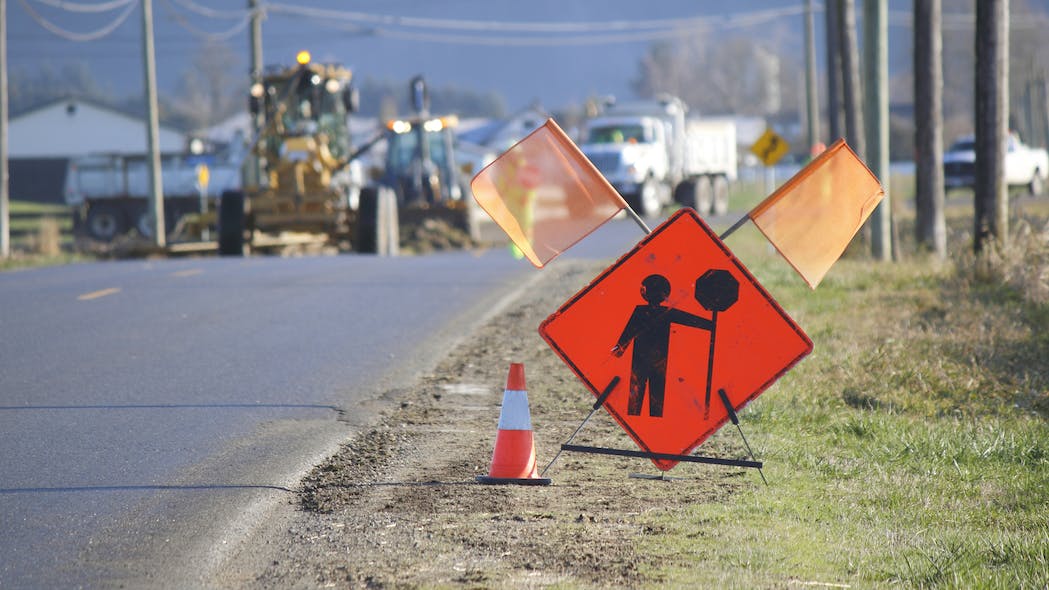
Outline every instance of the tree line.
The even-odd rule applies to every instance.
[[[240,56],[229,45],[221,43],[207,43],[196,52],[190,64],[180,75],[173,91],[161,94],[158,98],[161,123],[185,132],[199,131],[218,124],[247,109],[249,79]],[[10,113],[14,117],[54,101],[69,98],[85,99],[135,117],[146,117],[146,105],[142,94],[118,94],[112,87],[99,83],[86,61],[72,61],[59,66],[47,62],[32,68],[12,68],[9,73],[9,95]],[[506,114],[505,100],[497,93],[452,86],[430,86],[431,111],[438,114],[455,113],[461,116],[500,117]],[[360,115],[386,118],[410,112],[408,101],[408,81],[364,77],[353,82],[360,94]]]

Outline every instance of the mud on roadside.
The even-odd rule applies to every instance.
[[[301,484],[294,522],[280,538],[271,540],[269,564],[248,584],[252,587],[528,587],[554,585],[585,587],[634,586],[660,583],[662,571],[675,559],[647,554],[642,546],[660,532],[646,523],[646,514],[677,511],[688,504],[718,501],[743,486],[760,485],[737,469],[701,466],[680,466],[671,473],[685,478],[668,482],[628,478],[631,472],[659,473],[645,460],[563,454],[546,475],[554,480],[550,487],[486,486],[475,484],[475,476],[488,472],[509,362],[523,362],[541,470],[589,411],[593,398],[536,333],[539,323],[604,267],[595,263],[561,261],[544,270],[539,283],[449,354],[432,374],[398,397],[399,404],[307,476]],[[574,442],[631,449],[634,444],[605,413],[599,412]],[[707,454],[742,457],[742,451],[731,437],[715,437],[703,447]]]

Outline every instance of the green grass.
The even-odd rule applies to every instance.
[[[42,215],[65,216],[69,215],[69,207],[65,205],[40,203],[14,200],[10,201],[10,210],[12,214],[27,214]]]
[[[950,245],[959,255],[947,265],[936,265],[916,254],[897,264],[873,264],[859,255],[840,260],[818,289],[810,292],[754,231],[749,229],[729,239],[729,245],[815,341],[815,352],[742,413],[743,425],[772,485],[749,486],[726,501],[696,503],[679,512],[650,512],[644,517],[664,534],[639,537],[642,552],[659,557],[660,568],[651,574],[669,586],[742,588],[847,585],[852,587],[1047,588],[1049,575],[1049,305],[1032,301],[1022,284],[987,279],[966,255],[971,246],[962,230]],[[1049,240],[1034,241],[1017,267],[1045,255]],[[952,218],[951,227],[966,228],[968,218]],[[733,438],[735,431],[723,430],[716,436]],[[1035,207],[1044,223],[1045,208]]]
[[[45,204],[21,201],[10,201],[10,230],[12,254],[10,258],[0,260],[0,271],[40,266],[56,265],[85,260],[91,258],[72,253],[72,216],[69,208],[63,205]]]

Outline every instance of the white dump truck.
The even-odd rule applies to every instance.
[[[727,118],[704,118],[689,116],[687,107],[680,98],[664,95],[651,100],[608,105],[600,115],[587,120],[584,128],[581,149],[638,214],[651,217],[673,201],[693,208],[703,215],[724,213],[728,208],[729,183],[737,178],[737,151],[735,122]]]

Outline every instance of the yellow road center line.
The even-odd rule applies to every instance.
[[[186,270],[178,271],[172,274],[173,277],[177,277],[179,278],[192,276],[200,274],[203,272],[201,269],[188,269]]]
[[[83,301],[93,300],[120,292],[121,288],[109,288],[80,295],[77,299]]]

